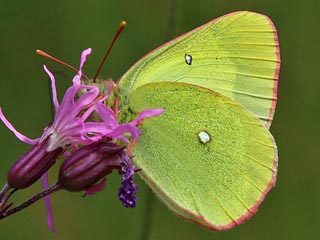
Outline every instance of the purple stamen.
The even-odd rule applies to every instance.
[[[137,200],[136,194],[138,190],[138,186],[134,183],[134,175],[135,171],[134,168],[131,163],[130,158],[124,151],[121,156],[122,160],[122,169],[121,167],[122,182],[121,186],[119,189],[118,194],[119,198],[125,208],[126,207],[135,208]]]

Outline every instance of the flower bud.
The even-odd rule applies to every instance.
[[[47,150],[50,140],[48,136],[47,138],[40,142],[36,144],[27,152],[16,161],[9,171],[7,177],[8,185],[12,188],[18,189],[22,189],[28,187],[38,180],[42,175],[48,171],[48,170],[55,162],[60,153],[64,150],[61,147],[49,152]]]
[[[71,154],[63,163],[60,168],[58,183],[61,187],[69,191],[73,192],[86,190],[103,178],[105,176],[115,170],[121,169],[121,161],[120,154],[124,148],[113,143],[101,141],[90,145],[85,146]]]

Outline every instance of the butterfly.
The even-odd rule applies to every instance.
[[[274,139],[269,130],[274,115],[277,99],[277,86],[280,67],[280,52],[276,28],[267,16],[252,12],[240,11],[222,16],[174,39],[154,50],[135,63],[121,78],[119,84],[119,104],[126,110],[124,114],[138,113],[147,108],[164,108],[164,114],[155,118],[145,119],[140,127],[142,133],[133,150],[135,166],[142,169],[139,174],[168,208],[181,217],[194,222],[206,228],[216,230],[226,230],[244,222],[255,213],[269,191],[275,185],[278,161],[277,147]]]

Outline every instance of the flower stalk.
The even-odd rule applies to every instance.
[[[61,187],[60,186],[56,184],[49,188],[34,196],[25,202],[15,207],[8,210],[8,208],[3,208],[5,209],[0,210],[0,219],[6,218],[7,217],[24,209],[31,205],[37,201],[57,191],[61,189]],[[9,207],[11,206],[10,204]]]

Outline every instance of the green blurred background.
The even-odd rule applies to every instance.
[[[165,41],[170,31],[181,34],[226,13],[238,10],[249,10],[263,13],[271,17],[277,27],[280,41],[282,62],[279,85],[279,98],[275,117],[271,130],[277,141],[279,149],[279,172],[276,186],[268,195],[257,214],[244,224],[226,232],[212,232],[177,217],[155,198],[151,196],[145,184],[139,181],[140,188],[138,205],[135,210],[123,208],[117,197],[117,189],[121,180],[116,173],[109,178],[108,187],[102,193],[84,198],[79,194],[60,192],[53,195],[53,206],[57,232],[53,235],[46,226],[44,206],[42,200],[20,213],[0,221],[0,239],[55,239],[59,240],[88,239],[227,239],[266,239],[316,239],[319,222],[320,206],[319,168],[320,115],[317,111],[320,98],[319,64],[320,36],[318,24],[320,23],[320,0],[258,0],[237,1],[217,0],[177,1],[175,16],[171,22],[171,1],[130,0],[52,1],[35,0],[23,1],[2,1],[0,11],[0,70],[1,74],[0,87],[0,105],[8,118],[20,131],[31,137],[39,137],[44,126],[51,120],[48,78],[41,67],[45,62],[49,68],[58,74],[58,88],[60,98],[69,85],[74,73],[64,67],[38,56],[34,53],[34,49],[42,49],[73,65],[78,66],[81,51],[89,46],[94,49],[85,66],[85,72],[89,77],[93,75],[120,21],[126,20],[128,25],[113,50],[101,74],[102,77],[117,79],[139,58]],[[30,147],[18,141],[4,125],[0,123],[0,149],[1,153],[0,186],[4,184],[9,166]],[[33,193],[40,190],[40,183],[29,189],[18,193],[14,197],[16,202],[26,199]],[[51,181],[55,181],[56,169],[51,172]]]

